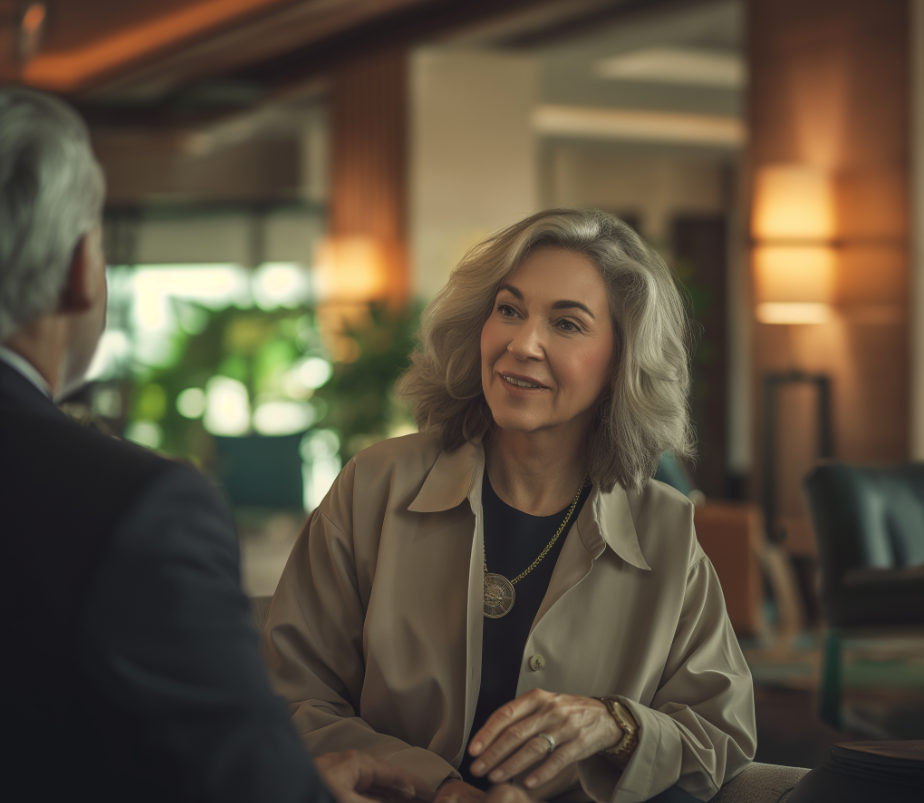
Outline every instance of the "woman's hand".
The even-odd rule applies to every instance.
[[[624,735],[604,704],[595,699],[576,695],[558,694],[536,689],[520,696],[494,713],[479,732],[472,738],[469,751],[476,758],[470,768],[473,775],[480,777],[487,776],[492,783],[501,783],[521,773],[541,761],[541,765],[530,773],[523,782],[526,787],[532,789],[552,779],[568,766],[605,749],[615,746]],[[556,748],[550,753],[550,742],[539,733],[554,738]]]
[[[373,801],[432,801],[434,794],[432,789],[422,780],[401,768],[372,758],[356,750],[331,753],[315,758],[315,764],[327,786],[339,803],[369,803]]]
[[[485,797],[485,793],[477,788],[457,779],[450,779],[440,785],[436,793],[433,803],[483,803]]]

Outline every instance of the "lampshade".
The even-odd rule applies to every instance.
[[[816,168],[799,165],[782,164],[765,166],[758,171],[755,179],[752,224],[752,235],[757,241],[784,240],[790,241],[831,240],[835,230],[834,201],[832,183],[829,174]]]
[[[830,177],[824,171],[800,165],[768,165],[756,174],[752,222],[752,232],[756,243],[753,253],[757,302],[757,318],[764,323],[783,324],[823,323],[831,318],[831,303],[835,271],[835,254],[830,242],[835,230],[834,201]]]
[[[766,323],[787,324],[822,323],[830,319],[831,313],[830,305],[834,279],[834,251],[828,245],[762,245],[755,248],[754,255],[758,320]]]
[[[339,236],[323,238],[316,251],[316,268],[318,276],[318,293],[325,300],[344,302],[366,302],[382,298],[387,294],[387,270],[385,249],[374,238],[361,236]]]

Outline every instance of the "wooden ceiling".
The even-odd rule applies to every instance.
[[[22,68],[24,82],[83,101],[134,103],[171,93],[191,81],[228,74],[286,53],[376,18],[416,6],[432,5],[428,0],[131,0],[47,0],[46,32],[39,53]]]
[[[94,126],[169,127],[210,122],[280,97],[292,96],[315,84],[338,65],[387,48],[406,47],[451,35],[491,28],[519,36],[570,28],[582,20],[595,21],[605,14],[690,0],[43,0],[46,11],[44,32],[37,53],[18,70],[22,82],[62,94],[78,105]],[[20,16],[34,0],[0,0],[0,7],[14,7]],[[0,20],[9,37],[18,21],[7,12]]]

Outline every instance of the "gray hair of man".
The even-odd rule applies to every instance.
[[[63,290],[75,249],[82,237],[100,221],[105,191],[103,172],[92,152],[87,127],[75,111],[56,98],[24,87],[0,87],[0,342],[4,342],[24,325],[55,308]]]

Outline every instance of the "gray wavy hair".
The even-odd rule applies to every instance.
[[[77,113],[56,98],[27,88],[15,86],[0,88],[0,342],[4,341],[26,323],[54,309],[62,292],[74,250],[83,235],[100,220],[104,196],[103,173],[91,150],[87,129]]]
[[[608,291],[617,360],[609,391],[601,402],[587,441],[588,473],[594,484],[609,492],[617,483],[628,490],[640,490],[654,474],[662,452],[669,451],[677,457],[693,458],[694,440],[688,406],[691,327],[680,290],[669,267],[627,224],[599,210],[555,209],[540,212],[485,239],[466,253],[446,284],[424,311],[411,366],[402,376],[396,388],[398,395],[413,401],[415,418],[421,430],[438,430],[442,448],[450,452],[468,441],[488,438],[494,421],[482,391],[480,333],[492,310],[498,289],[532,251],[544,247],[565,248],[588,257],[598,268]]]

